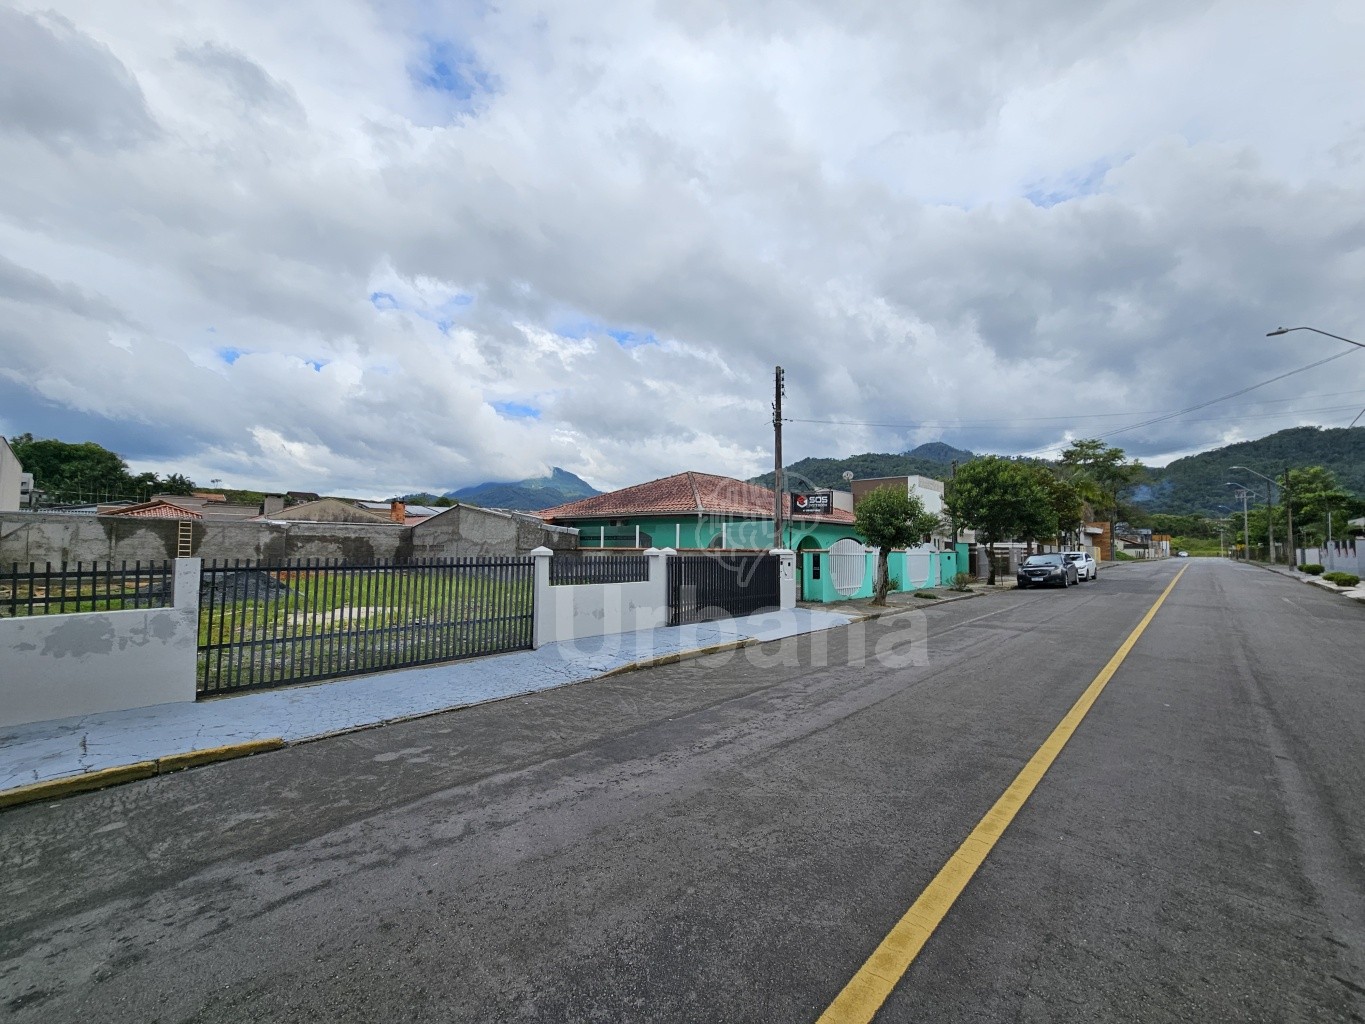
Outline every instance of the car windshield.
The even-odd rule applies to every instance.
[[[1064,554],[1067,561],[1076,561],[1083,560],[1085,556],[1084,553],[1069,552]]]
[[[1046,566],[1063,564],[1063,556],[1059,554],[1042,554],[1029,556],[1025,562],[1025,566]]]

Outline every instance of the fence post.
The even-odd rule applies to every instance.
[[[537,649],[554,640],[555,609],[550,587],[550,562],[553,552],[548,547],[540,546],[529,552],[534,561],[533,609],[533,631],[532,648]]]
[[[782,611],[796,608],[795,555],[794,550],[783,548],[770,549],[770,554],[778,558],[779,607]]]
[[[174,574],[172,584],[172,605],[197,619],[199,607],[202,572],[202,559],[195,557],[174,558]]]
[[[667,564],[670,557],[676,556],[676,550],[670,547],[661,549],[651,548],[644,553],[649,559],[650,600],[655,610],[653,623],[655,628],[667,626],[669,622],[669,597],[667,583]]]

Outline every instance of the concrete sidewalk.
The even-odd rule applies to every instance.
[[[46,798],[281,746],[589,680],[612,673],[737,646],[772,641],[846,625],[857,616],[830,611],[798,608],[712,622],[615,635],[506,654],[193,703],[179,703],[10,727],[0,734],[0,806]]]

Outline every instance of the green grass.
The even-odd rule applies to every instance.
[[[508,649],[530,634],[527,619],[533,608],[533,583],[529,580],[512,582],[437,572],[410,573],[385,569],[360,574],[294,570],[271,575],[290,589],[268,600],[221,601],[221,596],[201,602],[199,642],[200,690],[215,692],[256,685],[279,685],[309,679],[379,670],[385,667],[448,660]]]

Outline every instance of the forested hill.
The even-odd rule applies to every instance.
[[[883,453],[867,453],[842,459],[826,458],[807,458],[785,467],[788,489],[817,488],[848,488],[842,474],[849,470],[859,479],[878,477],[920,475],[946,481],[951,471],[951,463],[955,458],[961,465],[975,457],[973,452],[957,449],[943,443],[935,442],[920,446],[909,452],[899,454]],[[774,474],[770,472],[752,480],[770,488],[773,484]]]
[[[1340,487],[1365,499],[1365,427],[1328,429],[1308,426],[1287,429],[1257,440],[1238,443],[1174,461],[1164,468],[1145,468],[1129,496],[1129,502],[1150,513],[1221,514],[1218,505],[1233,505],[1234,490],[1227,482],[1245,482],[1260,490],[1265,484],[1256,477],[1230,468],[1238,464],[1279,480],[1287,467],[1297,469],[1320,465],[1333,473]],[[947,481],[954,458],[962,465],[974,457],[973,453],[936,442],[902,454],[868,453],[842,458],[808,458],[786,466],[791,490],[809,487],[847,488],[842,473],[850,470],[856,478],[921,475]],[[772,472],[753,480],[771,488]]]
[[[1299,469],[1320,465],[1333,473],[1342,489],[1365,498],[1365,427],[1326,429],[1308,426],[1287,429],[1253,441],[1241,442],[1174,461],[1164,468],[1147,469],[1129,499],[1149,512],[1216,514],[1220,505],[1233,506],[1235,490],[1226,484],[1245,482],[1254,489],[1263,490],[1265,481],[1231,467],[1244,466],[1266,476],[1281,479],[1286,468]]]

